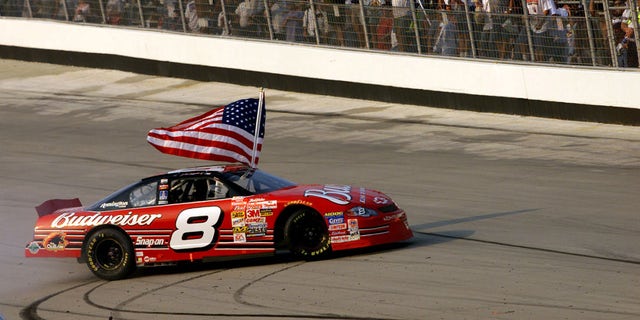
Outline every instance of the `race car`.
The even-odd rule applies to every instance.
[[[125,187],[92,205],[83,208],[78,199],[55,199],[46,201],[36,208],[39,216],[35,225],[34,237],[25,250],[26,257],[75,257],[97,276],[108,281],[126,278],[138,267],[174,264],[180,262],[204,262],[243,256],[274,255],[277,250],[286,249],[298,257],[310,260],[325,257],[333,251],[360,248],[408,240],[413,236],[405,213],[385,194],[369,189],[340,185],[299,185],[257,169],[242,165],[217,165],[177,170],[146,178]]]

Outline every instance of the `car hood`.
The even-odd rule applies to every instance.
[[[308,201],[325,201],[342,206],[350,206],[359,205],[371,207],[380,207],[394,204],[388,196],[381,192],[365,188],[345,185],[325,185],[313,184],[311,185],[301,185],[277,191],[272,194],[284,197],[293,197],[298,199],[303,198]]]

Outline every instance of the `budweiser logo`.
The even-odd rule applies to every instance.
[[[63,213],[53,220],[51,227],[54,228],[77,227],[94,226],[106,224],[110,224],[124,226],[134,226],[136,225],[141,226],[150,225],[155,220],[163,216],[160,214],[132,214],[132,212],[122,215],[102,215],[100,212],[92,215],[85,215],[79,216],[74,212],[70,213]]]

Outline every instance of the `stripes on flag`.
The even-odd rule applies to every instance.
[[[207,160],[230,162],[238,162],[251,165],[254,141],[257,145],[256,152],[253,165],[257,165],[263,141],[266,115],[264,103],[262,105],[260,128],[257,140],[255,136],[255,129],[260,101],[256,99],[243,99],[186,120],[169,128],[158,128],[150,130],[146,140],[157,149],[164,153],[186,157]]]

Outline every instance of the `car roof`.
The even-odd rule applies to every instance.
[[[178,169],[167,172],[167,174],[192,173],[190,172],[221,172],[226,171],[226,167],[230,165],[214,165],[212,166],[206,166],[194,167]]]
[[[199,174],[206,174],[228,172],[232,172],[249,169],[249,167],[245,165],[237,164],[222,164],[220,165],[210,165],[194,167],[191,167],[173,170],[162,174],[158,174],[144,179],[143,180],[164,176],[177,176]]]

